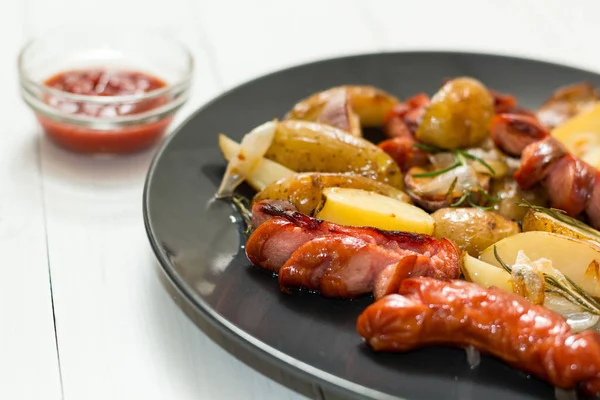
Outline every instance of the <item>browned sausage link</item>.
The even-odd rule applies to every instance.
[[[429,104],[429,98],[425,93],[420,93],[393,107],[384,119],[383,133],[390,138],[402,137],[413,138],[416,131],[425,111],[425,107]]]
[[[522,189],[529,189],[544,179],[552,165],[568,153],[567,149],[557,140],[552,137],[547,138],[531,144],[524,149],[521,158],[521,167],[515,172],[514,177],[517,182]]]
[[[571,154],[567,154],[554,164],[548,172],[547,177],[544,182],[550,201],[551,207],[563,210],[569,215],[573,217],[583,212],[588,204],[594,188],[596,170],[594,168]]]
[[[600,230],[600,171],[596,171],[595,182],[593,190],[589,201],[585,211],[588,217],[589,222],[591,226],[595,228]]]
[[[300,246],[280,269],[278,280],[283,291],[288,287],[299,287],[320,292],[323,296],[349,298],[373,292],[376,298],[397,290],[401,281],[409,277],[426,276],[442,279],[457,279],[460,275],[460,269],[456,267],[458,254],[454,245],[446,239],[432,243],[425,256],[410,250],[405,250],[397,246],[379,245],[365,238],[335,234],[318,237]]]
[[[414,145],[416,142],[413,138],[409,137],[394,137],[396,138],[385,140],[377,146],[391,156],[403,172],[407,172],[410,168],[418,166],[426,166],[429,162],[429,154],[426,152],[415,147]]]
[[[512,366],[546,380],[552,385],[565,389],[572,389],[579,386],[588,394],[596,394],[600,389],[600,337],[590,330],[574,335],[565,319],[560,315],[542,306],[534,305],[522,297],[499,289],[487,288],[465,281],[442,281],[430,278],[416,278],[403,280],[398,294],[388,295],[368,307],[360,316],[357,323],[357,331],[375,351],[407,351],[430,345],[448,345],[458,347],[471,345],[483,352],[494,355]]]
[[[402,117],[398,116],[392,116],[384,122],[383,131],[386,137],[394,139],[397,138],[404,138],[411,139],[414,137],[414,133],[412,132],[404,121]]]
[[[523,114],[514,114],[503,114],[495,115],[492,120],[490,130],[490,134],[495,144],[504,152],[513,156],[520,156],[524,149],[530,144],[536,142],[549,136],[549,132],[539,122],[536,117]]]
[[[380,260],[389,260],[387,264],[382,264],[381,268],[390,263],[395,262],[406,253],[428,255],[434,262],[433,266],[440,269],[440,273],[449,278],[460,276],[460,252],[454,244],[446,239],[439,240],[429,235],[397,231],[386,231],[368,227],[345,226],[309,217],[278,201],[265,200],[254,203],[253,214],[262,216],[258,220],[263,221],[248,238],[246,245],[246,255],[253,264],[277,273],[299,248],[314,239],[326,237],[305,248],[303,252],[305,256],[316,249],[315,260],[308,257],[294,257],[294,268],[316,270],[326,265],[319,262],[319,248],[323,247],[340,252],[335,256],[341,259],[343,254],[348,260],[360,250],[361,254],[380,255],[381,251],[374,251],[371,246],[361,250],[359,243],[373,244],[384,253]],[[351,246],[347,243],[330,243],[332,237],[355,238],[359,241],[351,241],[355,246]],[[390,260],[388,253],[396,253]],[[375,274],[371,274],[369,279],[375,279]]]

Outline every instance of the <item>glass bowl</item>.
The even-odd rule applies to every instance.
[[[84,30],[73,28],[48,32],[32,39],[24,45],[19,56],[18,63],[21,93],[24,100],[34,112],[46,135],[57,144],[73,151],[88,153],[128,153],[138,151],[151,146],[162,138],[177,111],[187,101],[193,72],[193,59],[188,49],[176,39],[157,32],[105,27],[96,27]]]

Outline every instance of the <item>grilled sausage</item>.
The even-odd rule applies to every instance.
[[[377,280],[378,284],[377,293],[388,293],[388,285],[396,285],[399,278],[414,275],[424,275],[447,279],[459,278],[460,272],[460,253],[455,244],[446,239],[439,240],[431,236],[413,233],[381,230],[375,228],[344,226],[312,218],[293,210],[279,202],[266,200],[255,203],[252,214],[263,214],[259,219],[264,221],[249,237],[245,248],[248,259],[255,265],[280,274],[279,280],[282,287],[298,286],[313,290],[320,290],[329,296],[351,297],[372,291]],[[390,264],[402,270],[395,270],[378,280],[379,273]],[[412,265],[397,263],[410,254],[419,256]],[[328,286],[327,280],[338,279],[337,283]]]
[[[521,158],[521,167],[515,172],[514,177],[517,182],[522,189],[529,189],[543,180],[546,176],[551,165],[568,153],[564,145],[552,137],[547,138],[531,144],[524,149]]]
[[[534,305],[521,296],[494,288],[487,288],[465,281],[444,281],[428,278],[411,278],[403,281],[398,294],[388,295],[368,307],[360,316],[357,323],[357,331],[375,351],[407,351],[426,346],[443,345],[464,347],[471,345],[483,352],[494,355],[510,365],[546,380],[554,386],[566,389],[580,387],[588,394],[597,394],[600,389],[600,336],[591,330],[574,335],[565,319],[560,315],[542,306]]]
[[[547,137],[550,135],[547,129],[540,124],[536,117],[523,114],[510,114],[499,114],[494,116],[491,123],[490,134],[492,139],[498,148],[502,150],[503,152],[512,156],[520,156],[525,148],[531,144]]]
[[[550,167],[544,185],[546,188],[550,201],[551,207],[563,210],[569,215],[573,217],[581,213],[586,207],[589,201],[594,187],[595,175],[595,169],[575,156],[569,154],[564,156]]]
[[[389,155],[391,156],[401,169],[403,173],[406,173],[410,168],[419,166],[420,167],[425,166],[429,164],[429,154],[421,149],[415,147],[416,140],[411,137],[405,137],[397,137],[383,141],[378,146]]]
[[[373,292],[376,298],[395,291],[403,279],[412,276],[428,276],[440,279],[457,279],[460,275],[458,264],[458,255],[453,244],[447,240],[442,240],[431,245],[428,255],[423,255],[396,247],[389,248],[355,237],[343,235],[331,235],[316,238],[304,244],[296,250],[279,271],[279,284],[283,291],[288,287],[298,287],[318,291],[326,297],[350,298]]]
[[[596,171],[595,181],[593,190],[590,199],[585,211],[588,217],[589,222],[591,226],[595,228],[600,230],[600,171]]]

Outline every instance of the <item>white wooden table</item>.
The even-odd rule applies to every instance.
[[[521,55],[566,63],[600,72],[600,54],[598,50],[600,2],[596,0],[523,0],[423,1],[309,0],[290,2],[283,0],[1,0],[0,5],[0,85],[3,91],[0,97],[0,251],[3,261],[0,283],[0,399],[112,399],[301,399],[300,395],[259,374],[216,345],[181,312],[160,283],[143,226],[141,204],[143,180],[154,151],[109,162],[66,153],[41,138],[39,128],[18,94],[16,56],[25,39],[50,27],[78,21],[107,20],[139,26],[161,27],[178,35],[192,48],[196,59],[196,75],[192,97],[177,121],[225,89],[270,71],[320,58],[363,52],[416,49],[453,49]]]

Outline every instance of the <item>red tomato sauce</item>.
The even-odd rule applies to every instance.
[[[150,123],[118,127],[110,130],[99,130],[61,121],[38,115],[37,117],[47,135],[56,143],[71,150],[88,153],[126,153],[136,151],[151,146],[161,138],[172,119],[170,116]],[[45,86],[64,92],[87,96],[117,96],[141,94],[165,87],[166,83],[159,78],[140,72],[124,70],[90,69],[65,71],[51,77],[44,82]],[[132,103],[118,103],[96,104],[85,101],[78,101],[48,94],[45,100],[48,105],[56,109],[61,116],[68,119],[69,115],[82,115],[91,116],[108,122],[115,117],[140,114],[164,105],[168,100],[166,95],[136,101]]]

